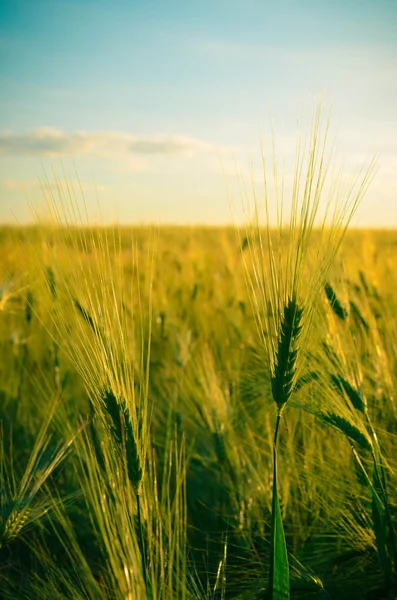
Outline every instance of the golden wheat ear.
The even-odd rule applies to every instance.
[[[21,507],[15,502],[12,502],[10,506],[3,508],[0,515],[0,548],[1,548],[7,545],[13,540],[18,537],[27,524],[29,517],[30,509]]]

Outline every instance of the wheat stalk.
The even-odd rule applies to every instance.
[[[357,180],[346,188],[346,198],[340,199],[340,178],[331,179],[327,197],[325,193],[328,174],[331,169],[331,155],[327,153],[328,121],[323,132],[321,125],[321,102],[314,114],[307,152],[301,140],[298,142],[290,211],[286,221],[284,202],[284,179],[280,184],[274,142],[273,147],[273,164],[274,198],[270,195],[265,154],[262,147],[262,156],[264,181],[263,190],[265,205],[265,231],[260,225],[259,210],[253,176],[250,184],[254,198],[254,218],[247,224],[244,240],[239,239],[250,297],[260,339],[263,345],[271,381],[272,396],[277,408],[277,413],[273,445],[273,479],[270,564],[267,596],[273,600],[289,597],[289,565],[277,488],[277,445],[282,412],[294,392],[296,384],[305,377],[305,362],[312,324],[321,292],[324,288],[334,312],[342,319],[348,318],[327,281],[328,273],[345,234],[346,229],[371,178],[373,163],[365,173],[361,182]],[[343,428],[349,437],[369,449],[371,445],[366,436],[335,415],[328,415],[328,421],[336,427]],[[276,227],[272,226],[270,220],[272,201],[275,207]],[[250,213],[246,200],[248,194],[245,189],[242,193],[244,209]],[[324,213],[319,222],[320,206],[324,206]]]

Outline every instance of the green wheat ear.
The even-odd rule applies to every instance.
[[[30,289],[26,294],[25,305],[25,320],[28,326],[29,325],[30,325],[33,315],[34,300],[34,296]]]
[[[105,390],[102,395],[111,432],[116,446],[122,453],[124,446],[126,455],[128,477],[136,493],[138,493],[142,477],[142,468],[135,436],[129,412],[124,400],[118,400],[112,391]]]
[[[299,346],[298,344],[302,326],[303,309],[298,306],[295,296],[289,299],[285,305],[280,327],[280,332],[275,355],[274,372],[271,379],[272,391],[273,397],[279,409],[289,400],[293,391],[296,373],[296,363]]]
[[[362,448],[366,450],[372,450],[372,442],[367,432],[361,431],[356,426],[343,416],[333,413],[323,413],[322,418],[325,422],[341,432],[350,440],[357,443]]]
[[[45,277],[51,296],[53,300],[57,300],[57,288],[55,276],[53,269],[49,266],[45,271]]]
[[[344,306],[342,304],[338,298],[333,288],[330,283],[326,282],[324,286],[324,290],[330,305],[333,311],[338,318],[344,321],[349,317],[349,313],[348,309]]]

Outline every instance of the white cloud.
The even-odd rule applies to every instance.
[[[183,136],[162,134],[147,136],[111,131],[79,131],[68,133],[53,128],[42,128],[25,132],[6,131],[0,134],[0,154],[7,155],[23,155],[43,157],[55,157],[69,155],[89,155],[93,156],[118,159],[122,157],[129,160],[133,157],[168,156],[184,156],[189,157],[207,153],[212,153],[218,149],[215,145],[196,138]]]

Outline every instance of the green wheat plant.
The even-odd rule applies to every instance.
[[[262,228],[260,217],[260,205],[253,177],[251,183],[251,192],[254,202],[254,214],[246,226],[244,240],[239,242],[246,270],[246,278],[256,323],[271,381],[271,392],[276,408],[276,421],[273,444],[273,459],[272,512],[270,538],[270,563],[266,597],[275,600],[289,598],[290,592],[288,558],[278,492],[279,480],[277,454],[280,425],[284,409],[294,394],[299,378],[305,375],[306,359],[317,305],[330,268],[341,244],[348,225],[370,181],[373,171],[373,163],[352,181],[343,183],[342,173],[336,171],[327,147],[329,120],[322,126],[322,107],[320,103],[314,114],[308,139],[298,141],[290,204],[284,197],[284,179],[279,177],[275,150],[273,146],[273,195],[271,192],[265,151],[262,146],[263,168],[263,187],[265,222]],[[249,191],[242,187],[243,203],[249,215]],[[275,207],[276,223],[270,221]]]
[[[396,596],[397,588],[397,537],[393,520],[388,491],[388,471],[390,467],[385,460],[377,432],[371,416],[371,405],[363,388],[364,380],[361,366],[357,356],[357,340],[353,337],[351,328],[346,326],[347,312],[345,308],[341,317],[341,305],[334,290],[329,295],[329,286],[324,289],[329,302],[328,321],[327,357],[331,364],[326,366],[330,376],[332,386],[339,400],[348,410],[351,418],[344,418],[339,415],[322,415],[325,420],[348,438],[354,458],[366,482],[372,498],[371,516],[376,542],[379,563],[384,576],[385,586],[391,598]],[[376,331],[376,324],[372,322],[370,327],[364,327],[364,347],[368,348],[375,341],[379,356],[381,353],[380,338]],[[372,459],[372,478],[362,452],[368,451]]]
[[[55,397],[50,400],[48,413],[36,437],[22,476],[17,482],[13,470],[13,455],[16,451],[11,444],[9,448],[5,447],[1,423],[0,424],[0,550],[11,544],[27,530],[39,525],[43,520],[55,507],[56,503],[47,492],[46,484],[49,479],[71,453],[71,448],[75,438],[75,433],[65,443],[55,449],[50,448],[51,436],[48,431],[60,398]]]
[[[185,466],[181,445],[170,444],[173,451],[166,474],[168,485],[168,506],[163,505],[159,496],[150,430],[153,410],[149,392],[149,377],[152,319],[151,299],[157,234],[151,232],[142,249],[132,237],[127,248],[121,242],[121,230],[115,226],[112,230],[91,226],[72,187],[58,185],[56,197],[49,186],[46,191],[50,224],[43,228],[43,244],[47,254],[38,259],[43,275],[40,293],[47,296],[52,308],[50,315],[51,327],[46,325],[55,342],[66,355],[82,378],[90,401],[90,437],[84,437],[80,443],[81,466],[80,483],[98,542],[106,549],[105,558],[108,567],[107,584],[119,598],[172,598],[175,591],[182,600],[186,595],[186,557],[184,549],[184,491]],[[59,516],[73,539],[68,522],[61,511]],[[48,244],[52,234],[54,242]]]

